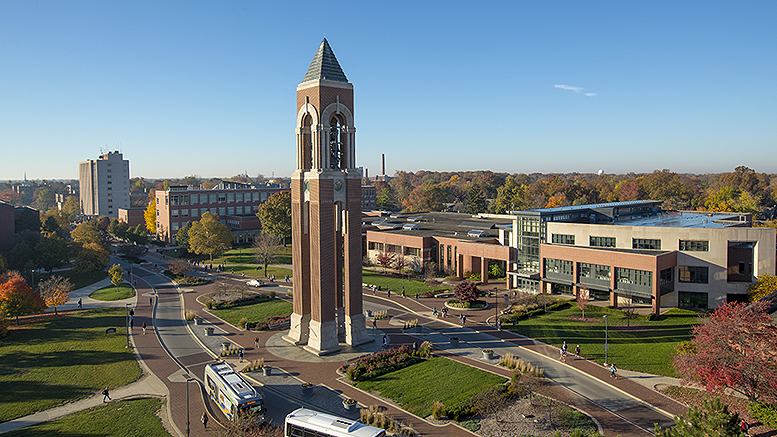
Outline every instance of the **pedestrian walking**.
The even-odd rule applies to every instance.
[[[434,317],[437,317],[438,315],[436,307],[433,307],[433,308],[432,312]]]
[[[255,348],[258,348],[259,344],[259,337],[257,337],[259,336],[255,337],[254,342]]]
[[[134,317],[132,316],[130,316],[130,329],[133,329],[134,327]]]
[[[562,346],[562,350],[565,354],[567,350],[567,343],[565,340]]]
[[[81,309],[82,307],[82,300],[83,299],[79,298],[78,303],[78,308]]]
[[[610,377],[618,378],[617,377],[617,371],[616,366],[612,363],[610,369]]]
[[[143,322],[142,327],[142,331],[145,336],[146,330],[146,324],[147,323]]]
[[[149,304],[152,308],[153,306],[153,297],[149,297]]]
[[[377,329],[376,323],[376,319],[373,318],[372,323],[373,331],[376,331]]]
[[[405,291],[405,287],[403,283],[402,290],[402,297],[405,297],[406,296]]]
[[[747,435],[749,435],[749,425],[746,420],[742,420],[741,424],[740,425],[742,431]]]
[[[419,296],[417,293],[415,296],[415,300],[418,301],[419,297]]]
[[[243,361],[244,354],[243,353],[243,349],[240,349],[238,353],[239,362],[242,363]]]
[[[382,349],[386,349],[388,343],[387,342],[387,337],[384,333],[382,340]]]
[[[566,362],[566,351],[562,349],[561,352],[560,357],[560,361],[565,362]]]
[[[390,288],[387,288],[387,297],[391,298],[390,297],[391,295],[391,291]]]
[[[575,352],[576,359],[577,358],[579,358],[580,354],[580,345],[576,345]]]
[[[109,395],[109,387],[107,386],[103,389],[102,393],[104,397],[103,398],[103,403],[106,403],[106,397],[109,401],[112,400]]]
[[[464,326],[466,322],[466,315],[462,315],[462,326]]]
[[[208,417],[207,412],[204,412],[201,418],[201,421],[205,430],[207,430]]]

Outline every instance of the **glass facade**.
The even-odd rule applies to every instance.
[[[552,243],[555,244],[561,244],[574,245],[575,243],[575,237],[574,235],[562,234],[552,234]]]
[[[686,283],[701,283],[705,284],[708,283],[708,267],[698,266],[678,266],[678,278],[679,282]]]

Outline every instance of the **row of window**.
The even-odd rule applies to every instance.
[[[679,240],[679,251],[709,251],[709,241],[703,240]],[[632,249],[638,249],[661,250],[661,239],[652,239],[632,238]],[[616,237],[589,236],[589,246],[594,247],[616,247]],[[575,245],[575,236],[568,234],[552,234],[552,243],[558,244]]]
[[[384,251],[391,253],[399,253],[401,250],[404,255],[415,256],[421,256],[422,251],[420,248],[408,247],[402,247],[398,245],[379,243],[381,242],[368,242],[368,249],[371,250]]]
[[[198,208],[186,209],[170,209],[170,217],[197,217],[207,212],[209,212],[214,215],[218,214],[219,216],[230,215],[242,215],[255,214],[260,208],[256,205],[253,206],[225,207],[214,208],[216,207],[208,208],[204,208],[196,209]],[[157,214],[159,215],[159,210],[157,210]]]
[[[648,286],[652,285],[652,272],[639,270],[616,267],[616,282]],[[705,266],[678,266],[678,281],[682,283],[699,283],[708,284],[709,268]],[[610,280],[610,266],[578,262],[578,278],[588,278],[600,280]],[[572,261],[546,258],[545,263],[545,273],[556,273],[570,276],[574,274]],[[665,285],[673,282],[672,268],[660,271],[661,284]]]
[[[235,193],[231,192],[229,193],[214,193],[192,194],[171,194],[169,197],[170,205],[174,206],[194,204],[219,203],[235,203],[257,201],[265,202],[270,194],[267,192],[259,192]]]

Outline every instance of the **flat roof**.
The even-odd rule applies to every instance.
[[[662,203],[664,201],[648,200],[637,200],[633,201],[629,201],[591,204],[567,206],[548,208],[527,209],[527,210],[514,211],[511,213],[530,212],[536,212],[544,214],[549,214],[569,212],[574,212],[583,210],[587,210],[605,208],[615,208],[641,206],[649,206]]]
[[[469,230],[486,230],[490,237],[498,237],[500,225],[511,227],[512,223],[511,219],[480,218],[476,215],[462,213],[442,212],[427,212],[423,213],[399,214],[397,218],[368,216],[362,214],[362,221],[366,228],[374,222],[382,219],[386,219],[376,231],[422,237],[447,237],[469,239],[475,243],[479,238],[467,237]],[[421,229],[411,230],[403,230],[402,226],[406,224],[416,224]],[[388,224],[396,225],[395,229],[385,229]]]
[[[748,222],[741,218],[745,218],[743,214],[733,213],[698,212],[685,211],[663,211],[657,214],[643,217],[629,218],[613,221],[613,225],[628,226],[659,227],[700,228],[719,228],[740,225]]]

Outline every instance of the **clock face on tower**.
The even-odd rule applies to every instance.
[[[342,182],[338,180],[334,182],[334,190],[338,192],[342,190]]]

